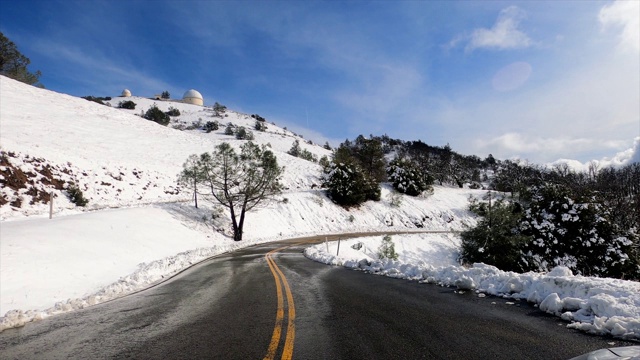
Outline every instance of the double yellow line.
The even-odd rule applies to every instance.
[[[280,269],[276,264],[272,257],[275,253],[295,245],[290,245],[268,252],[265,256],[270,269],[275,279],[277,296],[277,306],[276,321],[274,329],[267,353],[263,360],[274,360],[280,341],[284,324],[284,301],[282,289],[284,287],[287,302],[288,314],[288,320],[285,341],[281,359],[288,360],[292,359],[295,335],[295,308],[292,294],[286,278]]]

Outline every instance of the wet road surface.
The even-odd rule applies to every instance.
[[[566,328],[565,323],[523,302],[508,305],[506,299],[492,297],[480,298],[471,292],[460,294],[453,289],[390,278],[318,263],[305,258],[301,252],[310,243],[320,241],[323,237],[298,239],[260,245],[218,256],[199,264],[159,285],[141,292],[82,310],[57,316],[0,333],[0,359],[344,359],[566,359],[600,348],[638,344],[583,333]]]

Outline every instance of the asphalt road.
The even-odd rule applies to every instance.
[[[0,359],[314,359],[566,359],[600,348],[638,344],[583,333],[565,328],[565,323],[524,303],[508,304],[506,299],[492,297],[480,298],[469,292],[460,295],[454,289],[389,278],[317,263],[304,258],[302,240],[298,239],[252,247],[210,259],[153,288],[87,309],[57,316],[0,333]]]

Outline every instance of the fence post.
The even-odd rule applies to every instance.
[[[49,193],[50,197],[49,215],[49,219],[52,219],[53,209],[53,198],[54,200],[53,192],[51,192]]]
[[[341,239],[339,237],[338,241],[337,254],[336,256],[339,256],[340,243]]]
[[[328,254],[329,252],[327,237],[325,237],[325,240],[326,250]]]

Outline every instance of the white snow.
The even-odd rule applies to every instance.
[[[285,154],[297,138],[301,147],[320,157],[331,153],[269,122],[266,132],[253,131],[254,118],[229,110],[222,118],[213,116],[212,108],[132,97],[137,106],[134,111],[114,108],[123,98],[113,97],[111,108],[74,97],[28,86],[0,75],[0,151],[11,163],[0,167],[1,172],[21,170],[28,177],[28,188],[1,187],[0,211],[0,315],[0,331],[58,313],[93,305],[148,287],[208,257],[253,244],[304,235],[373,231],[461,230],[477,220],[466,210],[469,196],[483,196],[483,191],[436,186],[432,195],[416,198],[401,195],[401,204],[391,200],[391,187],[383,185],[381,202],[368,202],[356,209],[346,210],[333,204],[317,186],[320,182],[320,165]],[[341,241],[340,256],[334,256],[338,243],[323,244],[307,249],[306,255],[327,263],[343,265],[385,275],[479,291],[488,294],[527,299],[544,305],[545,309],[572,321],[571,326],[596,333],[640,338],[638,284],[617,280],[576,277],[560,269],[549,274],[512,274],[479,263],[470,268],[460,267],[456,262],[459,239],[453,234],[417,234],[393,237],[399,261],[379,261],[376,252],[382,237]],[[270,144],[285,172],[282,181],[287,190],[273,201],[247,214],[243,242],[231,241],[228,214],[201,198],[199,210],[194,208],[190,192],[177,186],[176,177],[188,155],[210,151],[223,140],[237,147],[243,142],[223,133],[226,122],[252,129],[257,143]],[[137,116],[155,102],[161,110],[176,107],[182,114],[166,128]],[[67,199],[65,190],[49,184],[51,179],[77,184],[90,202],[85,209],[77,207]],[[207,134],[200,130],[179,131],[197,122],[219,121],[220,129]],[[54,194],[53,219],[48,219],[49,204],[42,201],[41,194]],[[363,245],[359,251],[350,247],[360,241]]]

